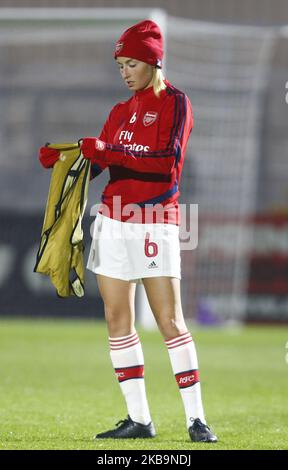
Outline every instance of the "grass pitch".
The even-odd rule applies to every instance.
[[[91,449],[112,450],[135,449],[139,450],[250,449],[288,449],[288,419],[287,396],[288,365],[284,359],[287,354],[288,328],[252,327],[237,330],[201,329],[190,328],[196,343],[200,365],[200,375],[204,405],[208,422],[220,438],[217,444],[195,444],[190,441],[186,428],[182,401],[171,368],[167,351],[159,332],[145,332],[138,329],[144,351],[146,384],[148,398],[154,423],[158,434],[155,439],[144,440],[94,441],[93,437],[95,433],[112,428],[117,421],[126,417],[126,408],[110,362],[106,326],[92,321],[12,320],[0,320],[0,449]]]

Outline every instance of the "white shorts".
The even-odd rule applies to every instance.
[[[181,266],[179,232],[179,226],[170,224],[143,224],[123,222],[108,217],[98,213],[94,223],[93,234],[93,238],[88,259],[87,268],[95,273],[118,279],[140,283],[142,278],[164,276],[175,277],[181,279]]]

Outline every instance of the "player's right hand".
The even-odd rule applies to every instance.
[[[57,162],[60,156],[60,151],[52,148],[46,147],[41,147],[38,153],[38,157],[40,162],[44,168],[49,168],[53,167],[56,162]]]

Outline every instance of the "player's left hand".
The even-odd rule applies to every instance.
[[[95,137],[85,137],[80,144],[80,147],[84,158],[88,159],[92,162],[90,163],[96,162],[99,158],[101,159],[105,157],[106,143],[99,139]]]

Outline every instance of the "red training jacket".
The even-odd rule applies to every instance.
[[[180,224],[180,217],[178,203],[180,181],[188,140],[193,127],[193,116],[191,104],[188,97],[165,80],[166,89],[161,91],[159,99],[154,95],[153,87],[138,91],[127,101],[116,104],[110,113],[99,137],[103,141],[107,143],[105,156],[106,164],[100,163],[92,166],[92,178],[101,172],[105,167],[109,165],[110,179],[104,190],[102,197],[102,204],[99,212],[112,218],[124,221],[143,223],[167,223]]]

